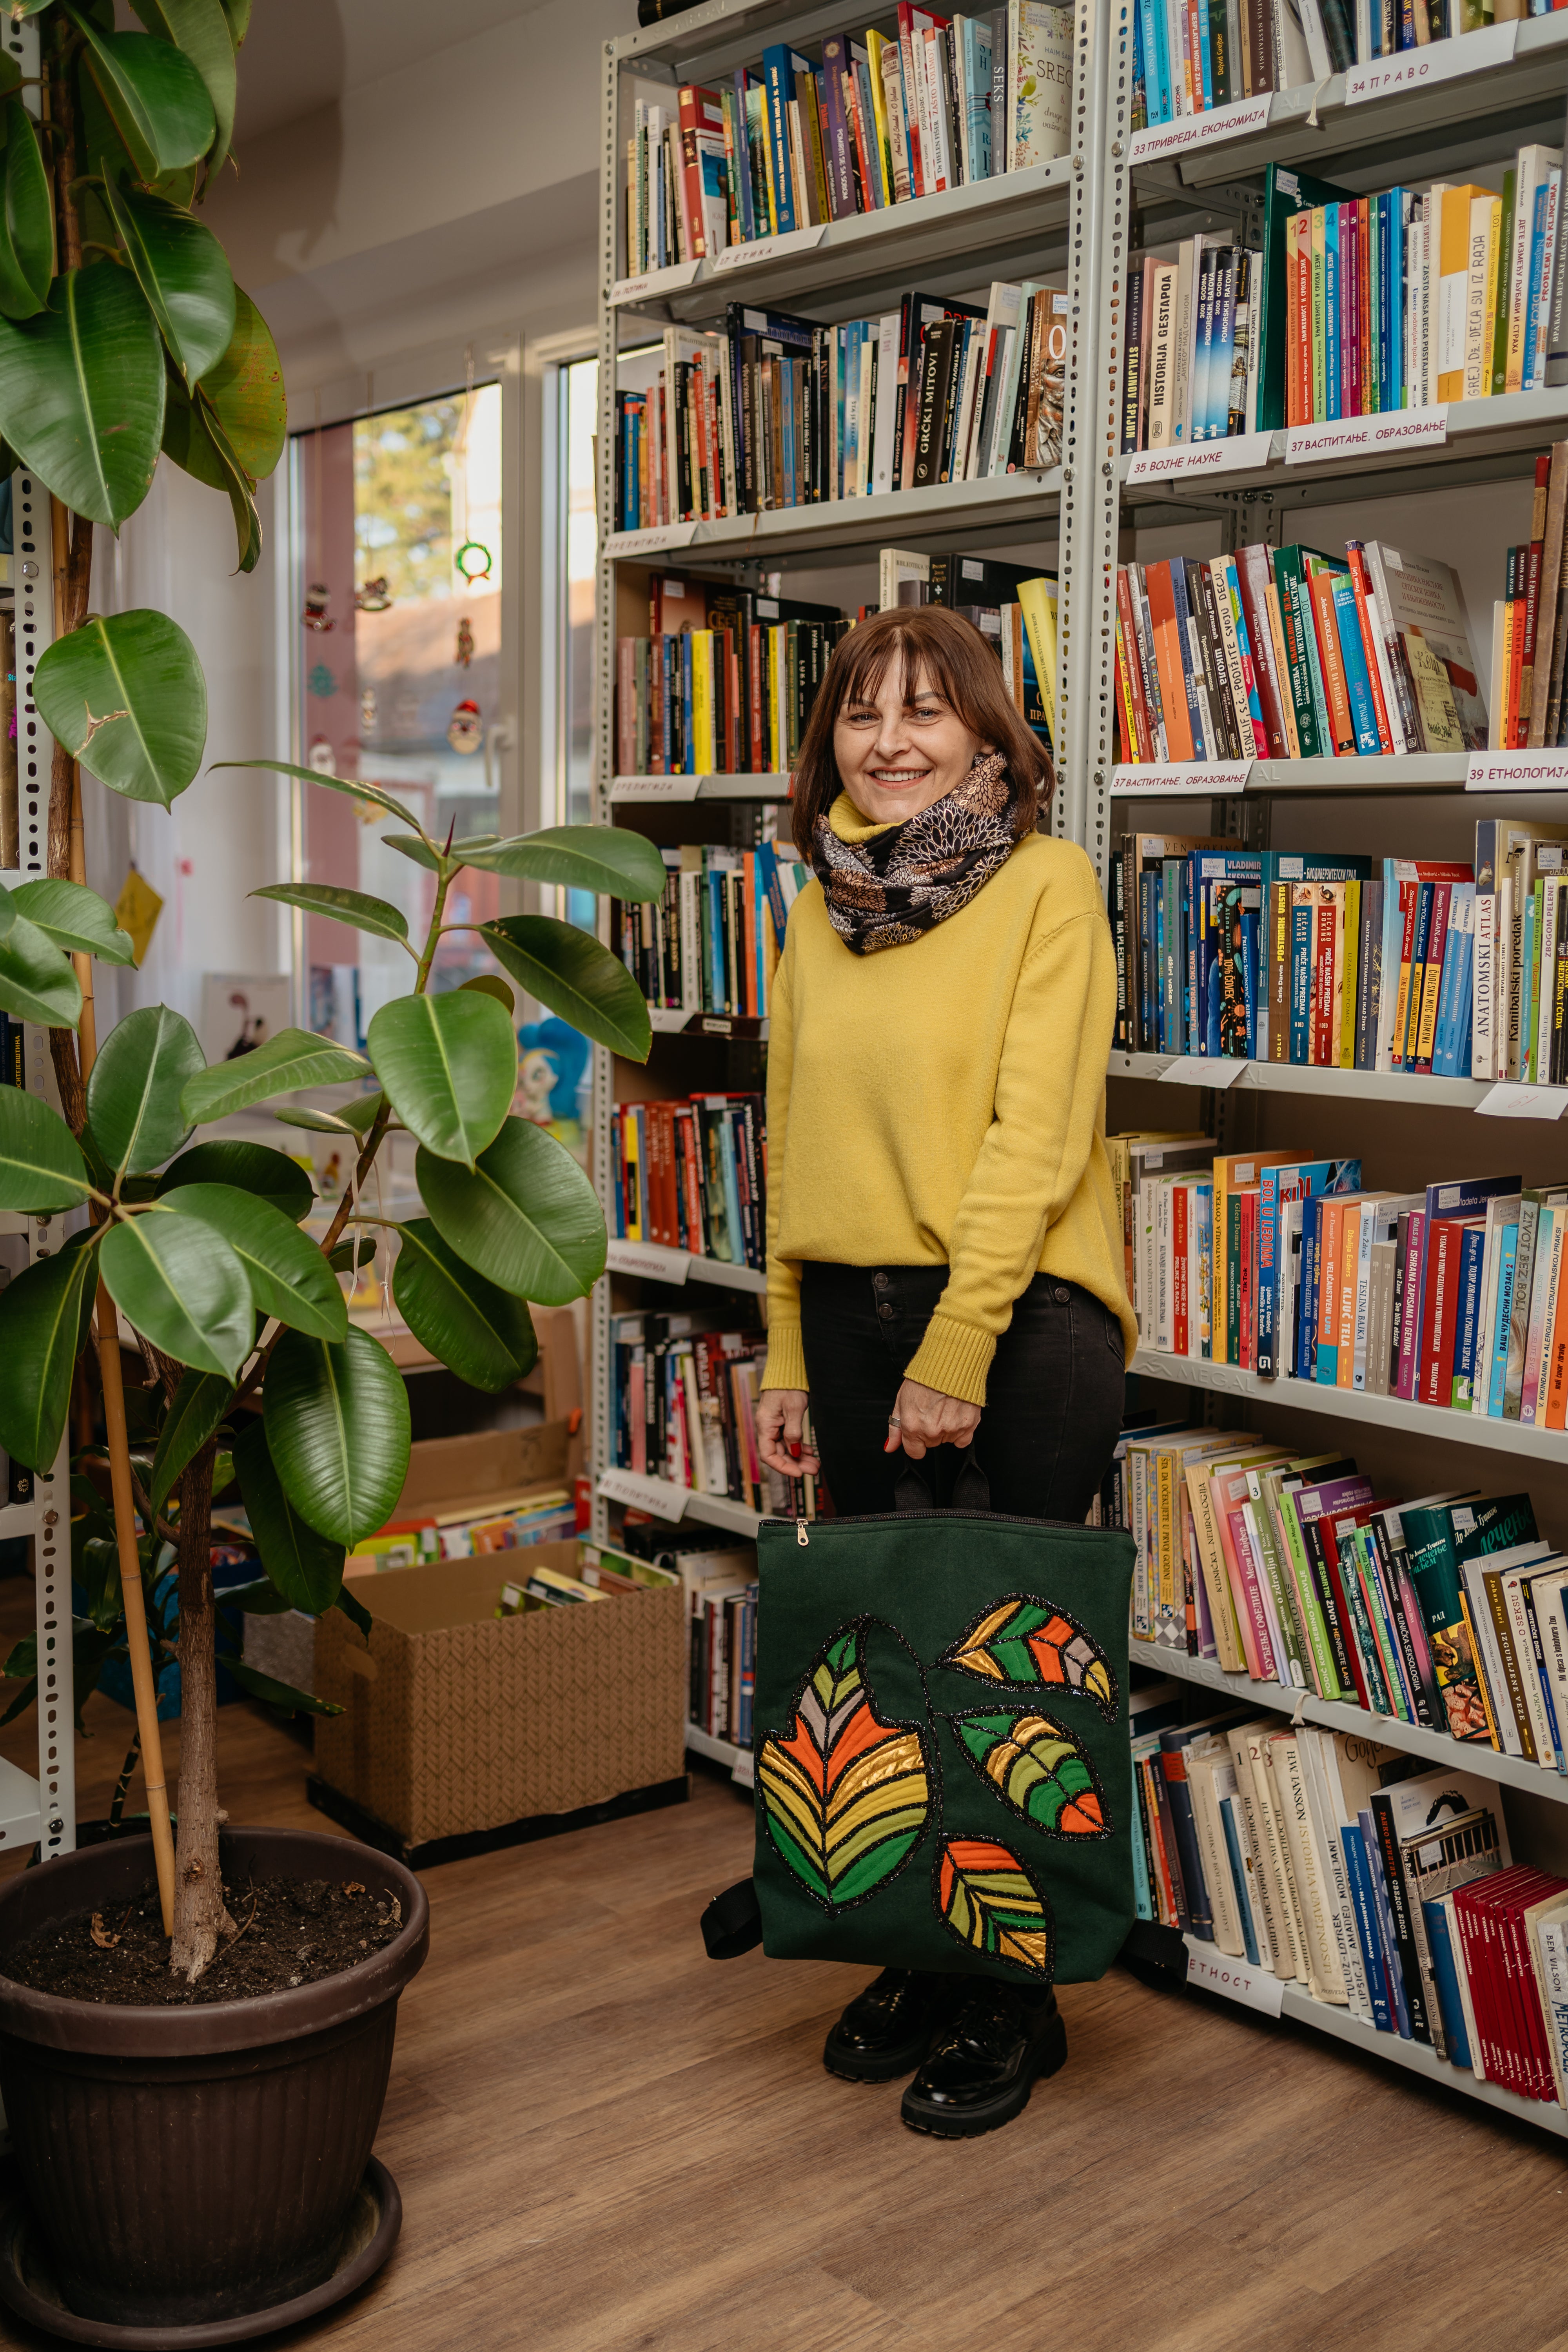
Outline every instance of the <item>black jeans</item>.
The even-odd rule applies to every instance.
[[[998,1342],[973,1450],[990,1483],[992,1509],[1007,1516],[1082,1522],[1101,1482],[1121,1431],[1125,1382],[1123,1338],[1119,1318],[1085,1289],[1039,1274],[1017,1301],[1009,1328]],[[892,1512],[895,1483],[908,1458],[883,1451],[898,1390],[949,1277],[947,1265],[867,1268],[807,1261],[802,1267],[802,1331],[814,1432],[834,1509],[843,1517]],[[964,1451],[946,1444],[928,1454],[921,1468],[938,1505],[945,1505]]]

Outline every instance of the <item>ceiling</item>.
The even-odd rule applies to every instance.
[[[439,20],[438,46],[453,48],[493,26],[533,13],[547,0],[443,0],[438,10],[426,0],[256,0],[249,31],[241,51],[237,142],[317,112],[357,88],[418,63],[437,41],[432,26]]]

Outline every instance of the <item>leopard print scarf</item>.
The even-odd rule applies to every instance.
[[[981,758],[950,793],[913,817],[862,843],[840,840],[824,814],[814,826],[812,864],[824,889],[830,920],[838,935],[856,954],[867,954],[912,941],[966,906],[1008,858],[1017,840],[1014,821],[1017,797],[1003,753]]]

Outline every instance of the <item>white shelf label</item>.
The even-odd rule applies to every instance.
[[[689,1489],[675,1486],[671,1483],[620,1468],[605,1468],[599,1475],[597,1490],[601,1496],[642,1509],[666,1521],[677,1524],[683,1517]]]
[[[690,1265],[690,1253],[664,1246],[621,1240],[613,1240],[608,1243],[606,1263],[613,1271],[647,1276],[681,1285],[687,1281]]]
[[[1273,435],[1268,431],[1190,445],[1135,452],[1129,459],[1127,480],[1131,483],[1153,479],[1164,480],[1266,466],[1270,462]]]
[[[1519,19],[1512,19],[1455,37],[1451,37],[1349,69],[1345,77],[1344,100],[1347,106],[1430,86],[1510,62],[1513,57]]]
[[[1247,1066],[1246,1058],[1216,1057],[1187,1055],[1176,1057],[1159,1075],[1159,1082],[1204,1087],[1215,1090],[1226,1090],[1234,1085]]]
[[[1112,795],[1225,796],[1246,791],[1254,761],[1248,760],[1234,762],[1187,762],[1117,765],[1112,771]]]
[[[1391,411],[1369,416],[1344,418],[1286,430],[1285,463],[1290,465],[1340,458],[1348,455],[1379,454],[1407,447],[1443,446],[1447,439],[1447,409],[1446,404],[1421,409]]]
[[[1189,1933],[1184,1937],[1188,1952],[1187,1982],[1221,1995],[1275,2018],[1281,2016],[1285,1985],[1283,1979],[1240,1958],[1234,1958]]]
[[[1271,97],[1267,94],[1258,98],[1242,100],[1132,133],[1128,158],[1132,164],[1159,160],[1267,128],[1270,117]]]
[[[727,247],[715,257],[713,266],[716,272],[726,273],[766,262],[775,261],[816,247],[826,233],[826,224],[820,224]]]
[[[612,560],[632,559],[690,545],[700,526],[694,520],[632,531],[611,534],[606,545],[606,556]]]
[[[1561,1118],[1568,1106],[1568,1087],[1503,1082],[1493,1085],[1477,1107],[1479,1115],[1501,1118],[1526,1118],[1552,1122]]]
[[[612,804],[634,802],[690,802],[697,799],[704,778],[698,774],[668,773],[645,776],[617,777],[612,781],[609,797]]]
[[[1522,790],[1568,790],[1568,748],[1555,749],[1473,751],[1468,756],[1466,792],[1508,792]]]
[[[610,304],[614,307],[656,299],[690,285],[695,279],[701,266],[700,259],[692,259],[615,282],[611,289]]]

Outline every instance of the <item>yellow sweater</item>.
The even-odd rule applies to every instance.
[[[803,1260],[874,1266],[948,1264],[951,1276],[907,1376],[933,1389],[983,1405],[991,1360],[1017,1298],[1038,1271],[1084,1286],[1120,1316],[1131,1357],[1138,1332],[1125,1292],[1121,1221],[1103,1139],[1105,1080],[1115,1009],[1114,949],[1089,857],[1078,845],[1031,834],[966,907],[914,941],[860,957],[837,937],[816,881],[795,900],[772,995],[768,1080],[768,1353],[763,1387],[805,1388],[798,1283]],[[864,840],[877,833],[841,793],[829,816],[841,839]]]

